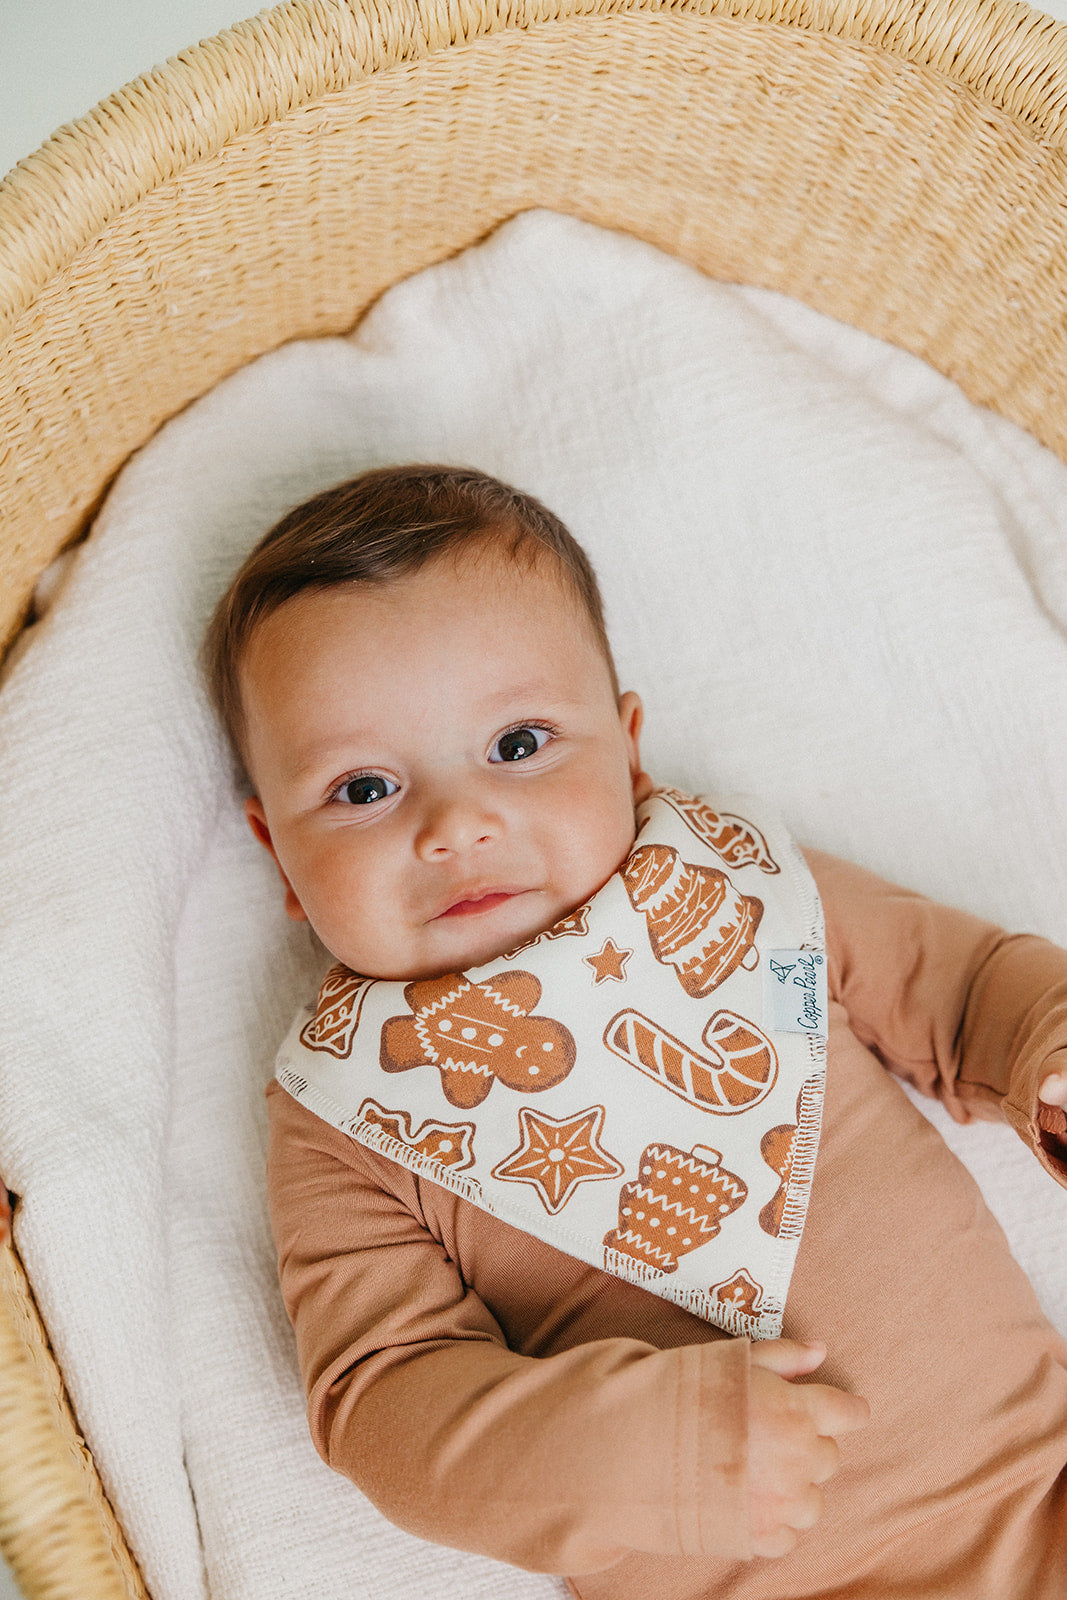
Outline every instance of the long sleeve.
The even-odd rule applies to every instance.
[[[1036,1091],[1047,1073],[1067,1069],[1067,953],[1045,939],[1029,935],[1011,935],[992,924],[890,884],[856,866],[811,849],[805,853],[817,881],[826,915],[831,994],[845,1007],[854,1033],[895,1073],[926,1094],[938,1098],[959,1122],[975,1116],[1006,1119],[1060,1183],[1067,1183],[1067,1119],[1062,1111],[1040,1105]]]
[[[354,1481],[390,1520],[426,1539],[484,1553],[527,1569],[572,1574],[600,1570],[632,1552],[743,1557],[749,1553],[745,1505],[748,1350],[746,1341],[720,1339],[662,1350],[638,1338],[604,1337],[539,1357],[510,1350],[504,1330],[471,1285],[479,1252],[522,1252],[525,1236],[359,1145],[322,1122],[274,1084],[268,1092],[271,1126],[269,1189],[283,1294],[295,1330],[315,1444],[327,1462]],[[468,1259],[461,1274],[427,1212],[437,1202],[459,1209]]]

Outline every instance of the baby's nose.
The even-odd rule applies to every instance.
[[[416,851],[424,859],[440,859],[448,855],[464,853],[496,838],[500,831],[500,818],[476,791],[443,793],[428,803],[416,837]]]

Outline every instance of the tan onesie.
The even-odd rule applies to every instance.
[[[873,1421],[843,1442],[843,1466],[827,1486],[825,1515],[787,1558],[748,1559],[745,1495],[748,1346],[656,1296],[557,1252],[337,1132],[272,1083],[269,1187],[283,1292],[293,1322],[315,1444],[329,1464],[352,1479],[390,1519],[421,1537],[567,1577],[579,1600],[1058,1600],[1067,1596],[1067,1347],[1050,1326],[971,1177],[882,1067],[941,1099],[955,1117],[1007,1117],[1058,1181],[1067,1181],[1064,1115],[1038,1109],[1036,1087],[1047,1072],[1067,1066],[1067,952],[930,902],[831,857],[808,851],[826,912],[832,1006],[824,1127],[808,1219],[786,1307],[784,1337],[824,1340],[830,1355],[814,1377],[866,1396]]]

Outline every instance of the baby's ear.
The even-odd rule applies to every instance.
[[[252,832],[260,844],[274,856],[274,851],[264,809],[258,797],[252,796],[244,802],[244,812]]]
[[[308,921],[307,916],[281,864],[273,843],[264,808],[258,797],[254,796],[245,801],[244,808],[245,814],[252,832],[260,844],[266,849],[273,859],[285,889],[285,911],[290,920],[299,921]]]
[[[652,778],[641,768],[640,751],[640,737],[643,724],[643,706],[639,696],[633,691],[627,691],[619,699],[619,718],[629,757],[629,764],[635,805],[647,799],[654,786]]]

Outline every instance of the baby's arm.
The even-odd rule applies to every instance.
[[[888,883],[856,866],[816,851],[806,851],[826,912],[831,992],[846,1007],[853,1030],[895,1074],[940,1100],[958,1121],[973,1117],[1007,1119],[1054,1177],[1067,1184],[1067,1120],[1059,1108],[1067,1094],[1067,952],[1041,937],[1009,934],[995,925]]]
[[[605,1337],[537,1358],[509,1349],[502,1328],[425,1224],[416,1177],[321,1123],[276,1086],[271,1087],[270,1191],[283,1291],[294,1326],[316,1447],[332,1467],[350,1477],[391,1520],[423,1538],[483,1553],[532,1570],[574,1574],[606,1568],[631,1551],[733,1558],[785,1552],[821,1509],[818,1487],[836,1468],[837,1438],[866,1419],[866,1403],[825,1386],[787,1381],[818,1366],[823,1352],[787,1343],[754,1347],[726,1338],[664,1350],[637,1338]],[[472,1207],[457,1199],[456,1231],[471,1226]],[[505,1250],[511,1231],[488,1218]]]

